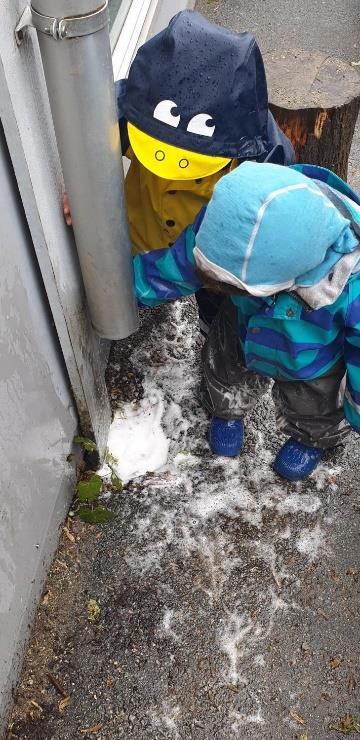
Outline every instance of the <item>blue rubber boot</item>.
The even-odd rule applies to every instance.
[[[274,465],[275,472],[284,478],[290,481],[297,481],[305,479],[314,471],[324,454],[325,450],[321,448],[310,447],[291,438],[286,441],[275,458]]]
[[[234,457],[239,454],[244,444],[244,425],[242,419],[231,420],[227,420],[217,417],[213,417],[210,424],[208,439],[211,450],[215,455],[229,457]]]

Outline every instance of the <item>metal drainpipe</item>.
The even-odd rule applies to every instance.
[[[138,328],[138,318],[133,286],[133,272],[123,188],[123,173],[120,142],[115,100],[109,33],[109,17],[107,3],[100,0],[34,0],[23,23],[16,28],[18,41],[24,25],[32,25],[38,30],[38,37],[66,189],[69,197],[75,237],[91,319],[95,330],[102,338],[117,339],[126,337]]]

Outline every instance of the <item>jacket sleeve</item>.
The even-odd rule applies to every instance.
[[[347,419],[354,430],[360,433],[360,272],[348,282],[349,294],[349,301],[347,314],[344,344],[344,356],[347,370],[345,396],[344,397],[344,412]]]
[[[171,247],[138,254],[133,258],[136,297],[140,306],[152,307],[193,294],[201,287],[201,282],[197,277],[195,271],[196,266],[193,254],[197,232],[205,212],[205,206],[200,212],[192,225],[185,229]]]

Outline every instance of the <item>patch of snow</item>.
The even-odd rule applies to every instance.
[[[254,622],[249,615],[234,612],[229,614],[228,618],[224,624],[219,637],[219,645],[221,650],[227,657],[229,666],[226,673],[226,677],[232,684],[236,685],[240,683],[246,684],[246,680],[238,671],[238,662],[244,655],[246,648],[245,637],[254,633]]]
[[[259,707],[256,713],[246,715],[234,710],[230,711],[230,718],[234,720],[231,729],[234,734],[238,732],[244,725],[251,724],[263,724],[264,720],[261,709]]]
[[[311,477],[315,481],[317,490],[321,491],[330,489],[332,491],[336,491],[338,487],[337,478],[340,474],[342,470],[341,466],[329,467],[325,464],[321,463],[314,472]]]
[[[223,593],[224,587],[230,576],[233,570],[241,566],[242,562],[240,558],[234,555],[232,546],[227,541],[225,536],[219,531],[215,540],[213,540],[204,534],[200,534],[197,538],[192,540],[192,547],[198,555],[200,561],[207,576],[207,587],[202,584],[201,588],[208,596],[210,600],[214,599],[217,600]]]
[[[291,529],[289,524],[287,524],[283,530],[279,531],[278,536],[281,540],[286,540],[290,539],[291,535]]]
[[[295,544],[298,551],[302,554],[306,555],[311,562],[315,561],[318,555],[319,550],[323,548],[324,544],[324,533],[318,522],[313,529],[305,528],[300,532],[300,535]]]
[[[165,636],[177,642],[179,641],[179,637],[173,629],[171,625],[174,620],[175,616],[173,609],[166,608],[164,615],[162,620],[161,631]]]
[[[179,706],[169,700],[162,703],[161,711],[157,712],[154,711],[150,712],[150,718],[154,728],[158,728],[160,731],[165,730],[170,733],[170,737],[176,740],[180,739],[180,734],[178,728],[178,720],[181,714],[181,710]]]
[[[169,440],[165,435],[161,425],[161,421],[164,410],[164,403],[161,393],[154,389],[154,392],[141,401],[139,408],[127,403],[121,411],[116,413],[110,429],[108,441],[108,449],[117,462],[115,466],[118,477],[125,483],[146,473],[155,471],[166,465],[169,447]]]
[[[248,612],[233,611],[228,613],[218,631],[218,642],[220,649],[227,657],[228,666],[224,676],[235,685],[241,684],[246,685],[247,681],[244,669],[247,660],[250,656],[254,661],[254,654],[257,655],[258,648],[270,635],[273,629],[277,612],[290,608],[271,588],[261,596],[267,603],[262,620]],[[241,665],[242,671],[238,671]]]
[[[252,495],[241,486],[225,486],[221,489],[218,481],[213,484],[209,482],[206,487],[200,488],[199,495],[194,498],[191,508],[194,514],[203,521],[212,518],[219,513],[223,513],[231,517],[239,516],[240,510],[252,508],[255,509],[255,505]]]
[[[200,462],[200,458],[187,451],[180,451],[174,458],[174,465],[180,467],[183,465],[187,467],[193,466],[197,466]]]
[[[166,608],[165,613],[163,619],[163,629],[168,632],[171,628],[170,627],[171,622],[173,618],[174,614],[173,610],[167,609]]]
[[[257,553],[269,567],[273,578],[279,589],[289,574],[287,572],[281,565],[281,558],[276,552],[274,544],[258,541],[253,543],[253,545]]]
[[[319,497],[309,494],[292,493],[292,494],[288,496],[277,504],[276,509],[280,514],[312,513],[317,512],[321,506],[321,501]]]

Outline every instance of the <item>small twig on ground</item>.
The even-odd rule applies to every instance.
[[[68,693],[56,678],[52,674],[48,672],[46,675],[47,675],[47,677],[54,687],[63,698],[65,699],[69,697]]]
[[[91,727],[80,729],[80,733],[85,734],[95,734],[99,732],[103,727],[103,723],[98,723],[98,724]]]

